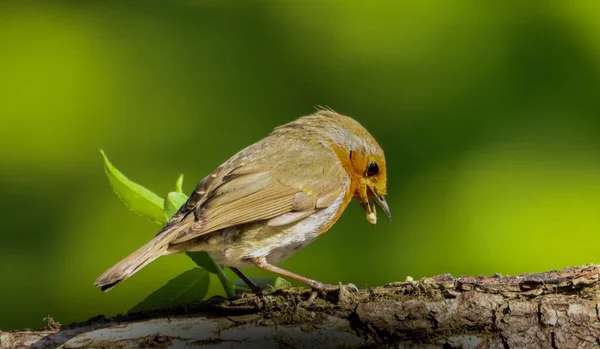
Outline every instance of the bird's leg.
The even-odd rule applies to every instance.
[[[263,291],[263,289],[255,283],[247,276],[240,270],[238,268],[230,267],[229,267],[237,276],[247,284],[254,294],[255,293],[259,293]]]
[[[319,291],[335,291],[340,289],[340,286],[336,285],[325,284],[315,280],[307,278],[297,274],[273,265],[267,262],[265,257],[252,258],[252,262],[259,268],[279,274],[299,281],[308,285],[312,288]]]

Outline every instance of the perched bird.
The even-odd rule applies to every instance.
[[[391,220],[390,210],[385,200],[386,190],[386,163],[383,150],[370,133],[355,120],[328,109],[320,109],[314,113],[276,128],[265,138],[240,151],[199,182],[187,201],[156,235],[152,240],[102,274],[94,284],[106,291],[128,278],[158,257],[185,251],[205,251],[219,263],[228,267],[247,283],[253,291],[261,290],[238,269],[254,266],[298,280],[317,290],[326,291],[340,288],[310,279],[273,265],[287,258],[316,239],[331,228],[353,198],[362,205],[371,224],[377,221],[375,201]]]

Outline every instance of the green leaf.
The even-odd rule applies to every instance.
[[[218,274],[222,272],[222,269],[206,252],[198,251],[196,252],[186,252],[187,255],[199,266],[205,269],[209,272],[214,274]]]
[[[104,161],[105,172],[108,178],[113,190],[120,200],[132,211],[159,224],[164,224],[166,221],[166,217],[163,211],[163,200],[154,193],[140,185],[131,181],[126,177],[112,165],[102,150],[101,151]]]
[[[183,179],[184,175],[182,173],[178,178],[176,182],[175,189],[175,191],[179,193],[183,193]]]
[[[186,255],[192,259],[197,265],[205,269],[209,272],[213,274],[217,275],[226,294],[229,299],[235,298],[235,291],[233,286],[229,280],[225,272],[221,266],[206,252],[200,251],[195,251],[193,252],[186,252]]]
[[[208,289],[210,280],[209,275],[204,269],[195,267],[183,273],[172,279],[162,287],[152,293],[141,302],[132,308],[129,312],[137,312],[152,309],[161,308],[168,306],[200,301],[205,297]]]
[[[249,277],[254,283],[263,288],[266,288],[272,290],[287,288],[291,287],[291,283],[285,279],[277,276],[255,276],[253,277]],[[236,289],[247,292],[251,292],[251,290],[247,284],[241,279],[237,279],[234,284]]]
[[[166,216],[169,220],[176,213],[183,204],[187,201],[188,197],[184,194],[177,192],[169,192],[164,202],[164,207],[163,209]]]

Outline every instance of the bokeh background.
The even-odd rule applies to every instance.
[[[529,2],[437,1],[430,2],[280,1],[177,1],[0,2],[0,329],[39,327],[47,314],[64,323],[123,312],[176,275],[194,266],[185,255],[160,259],[106,295],[91,285],[100,273],[150,238],[159,227],[129,212],[114,195],[103,172],[99,150],[103,148],[114,164],[132,179],[162,195],[173,189],[177,175],[185,174],[184,190],[190,192],[197,181],[237,151],[267,135],[273,127],[314,111],[313,105],[326,105],[360,120],[383,145],[388,163],[392,223],[382,218],[375,229],[368,224],[359,205],[353,204],[327,235],[282,264],[291,270],[327,282],[352,282],[361,287],[443,273],[458,275],[535,272],[600,261],[600,1]]]

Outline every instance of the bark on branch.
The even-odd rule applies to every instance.
[[[332,348],[336,347],[455,348],[600,348],[600,266],[590,265],[538,274],[526,274],[514,277],[454,277],[442,275],[417,281],[397,282],[380,287],[353,292],[345,288],[338,293],[311,298],[311,292],[303,289],[289,289],[258,297],[251,295],[232,301],[217,299],[205,303],[109,318],[101,316],[79,323],[52,330],[0,332],[0,346],[6,347],[71,348],[189,347],[216,348]]]

